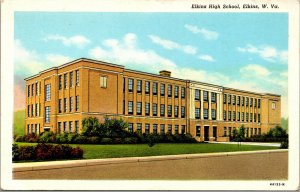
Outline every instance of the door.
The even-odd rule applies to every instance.
[[[204,141],[209,141],[209,126],[205,126],[204,129]]]

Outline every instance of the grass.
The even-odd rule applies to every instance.
[[[15,135],[24,135],[25,119],[25,110],[19,110],[14,112],[13,129],[14,132],[12,133]]]
[[[278,149],[278,147],[261,146],[247,145],[241,145],[241,146],[230,144],[223,144],[201,143],[195,143],[191,144],[157,144],[150,148],[147,144],[140,144],[102,145],[91,145],[83,144],[79,145],[84,151],[83,157],[86,159],[116,158],[121,157],[132,157],[153,156],[166,155],[185,154],[204,153],[225,152],[244,151],[263,150],[274,149]],[[36,143],[16,143],[20,146],[27,145],[36,145]],[[79,146],[76,144],[69,144],[74,147]]]

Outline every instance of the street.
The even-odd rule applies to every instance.
[[[155,179],[162,180],[240,180],[283,180],[288,178],[288,152],[278,152],[276,153],[269,153],[247,154],[228,156],[211,157],[190,159],[166,160],[159,161],[139,162],[126,163],[102,165],[96,165],[83,167],[65,168],[33,171],[15,172],[13,174],[14,179],[72,179],[76,180],[109,179],[147,179],[151,180]]]

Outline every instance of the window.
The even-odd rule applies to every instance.
[[[208,101],[208,91],[203,91],[203,99],[204,101]]]
[[[67,74],[64,74],[64,89],[68,88],[67,87]]]
[[[38,83],[37,81],[35,85],[36,87],[36,93],[34,94],[38,95],[39,91],[38,87],[39,89]]]
[[[128,104],[128,114],[133,114],[133,101],[129,101]]]
[[[261,128],[258,128],[258,135],[261,135]]]
[[[100,87],[103,88],[107,88],[107,76],[101,76],[100,79]]]
[[[73,132],[72,128],[73,130],[73,122],[71,121],[69,121],[69,132],[72,133]]]
[[[228,95],[228,104],[232,103],[231,102],[231,95]]]
[[[147,81],[145,83],[145,94],[149,94],[150,92],[150,83],[151,82]]]
[[[161,84],[160,87],[160,95],[163,96],[165,95],[165,84]]]
[[[156,134],[157,134],[157,124],[153,124],[153,133]]]
[[[142,131],[142,124],[141,123],[137,123],[137,131],[140,132]]]
[[[179,125],[175,125],[175,134],[179,134]]]
[[[128,90],[129,92],[133,92],[133,79],[128,79]]]
[[[165,106],[166,105],[162,104],[160,106],[160,116],[165,116]]]
[[[181,98],[185,98],[185,87],[181,87]]]
[[[231,134],[232,130],[231,132],[232,128],[230,126],[228,129],[228,136],[231,136]]]
[[[172,131],[172,125],[170,124],[168,124],[168,133],[170,133],[171,135]]]
[[[59,90],[63,89],[62,88],[62,75],[59,75]]]
[[[172,97],[172,85],[168,85],[168,97]]]
[[[45,87],[45,93],[46,91],[45,96],[45,101],[50,101],[51,97],[51,84],[47,84]]]
[[[204,115],[203,113],[204,119],[208,119],[208,109],[204,109]]]
[[[75,133],[78,133],[79,131],[79,121],[75,121]]]
[[[246,120],[248,123],[249,117],[248,119],[249,113],[246,113]]]
[[[185,125],[182,125],[181,128],[181,134],[185,134]]]
[[[262,100],[258,99],[258,108],[260,108],[261,101]]]
[[[250,122],[252,122],[252,121],[253,116],[251,112],[250,114]]]
[[[137,80],[137,93],[141,93],[142,91],[142,81],[141,80]]]
[[[258,123],[260,123],[260,114],[258,114]]]
[[[46,106],[48,107],[45,107],[45,123],[50,123],[50,109],[51,111],[50,106]]]
[[[249,128],[246,128],[246,137],[249,137]]]
[[[195,100],[200,100],[200,90],[196,89],[195,90]]]
[[[150,103],[145,103],[145,115],[150,115]]]
[[[160,126],[160,134],[164,134],[165,132],[165,126],[166,125],[162,124]]]
[[[231,111],[228,111],[228,120],[231,121]]]
[[[172,105],[168,105],[168,117],[171,117],[172,115]]]
[[[257,128],[254,128],[254,135],[257,135]]]
[[[141,102],[137,102],[137,115],[141,115],[142,113],[142,103]]]
[[[174,94],[175,98],[178,98],[179,91],[179,87],[177,86],[175,86],[175,93]]]
[[[64,112],[67,112],[67,98],[64,98]]]
[[[257,99],[254,99],[254,107],[258,106],[257,105]]]
[[[31,116],[34,116],[34,105],[32,103],[31,108],[31,112],[32,112]]]
[[[236,112],[234,111],[232,112],[233,120],[234,122],[236,119]]]
[[[200,119],[200,108],[195,108],[195,117],[196,119]]]
[[[30,86],[29,84],[27,88],[29,89],[27,90],[28,92],[27,96],[30,97]]]
[[[223,97],[223,103],[226,104],[226,94],[224,94]]]
[[[27,116],[30,117],[30,105],[28,105],[27,108]]]
[[[57,131],[59,135],[61,132],[61,122],[58,122],[58,128]]]
[[[240,112],[238,112],[237,117],[237,121],[240,121]]]
[[[73,72],[70,72],[69,77],[69,86],[72,87],[73,87]]]
[[[185,118],[185,107],[183,105],[181,108],[181,117],[184,118]]]
[[[155,103],[152,104],[152,108],[153,112],[152,110],[153,116],[157,116],[157,104]]]
[[[70,104],[69,108],[71,113],[73,110],[73,97],[70,97],[70,101],[69,106]]]
[[[238,96],[237,99],[237,105],[240,105],[240,96]]]
[[[242,112],[242,117],[241,118],[243,122],[244,120],[244,112]]]
[[[76,111],[80,110],[79,109],[79,96],[76,96]]]
[[[178,106],[174,106],[174,116],[177,117],[178,117],[178,113],[179,107]]]
[[[216,101],[216,93],[212,92],[211,93],[211,102],[215,103]]]
[[[236,96],[234,94],[233,99],[233,100],[232,104],[235,105],[236,101]]]
[[[196,126],[196,136],[199,137],[200,137],[201,126],[200,128],[200,126]]]
[[[147,134],[148,136],[150,128],[150,124],[145,124],[145,134]]]
[[[250,136],[254,135],[253,134],[253,128],[251,128],[250,131]]]
[[[63,130],[64,129],[63,131],[66,132],[67,128],[67,122],[62,123],[64,124]]]
[[[32,89],[32,93],[31,91],[32,95],[33,96],[34,96],[34,92],[35,94],[34,89],[34,85],[33,83],[31,87]]]
[[[224,127],[224,135],[222,136],[227,136],[227,129],[228,128]]]
[[[244,106],[244,103],[245,97],[240,98],[242,99],[242,106]]]
[[[35,116],[39,116],[39,104],[37,102],[35,105]]]
[[[272,109],[274,110],[276,107],[276,103],[274,102],[272,102]]]
[[[79,86],[79,70],[76,70],[76,86]]]
[[[250,101],[250,107],[252,107],[253,102],[253,98],[251,98]]]
[[[249,102],[249,98],[247,96],[246,101],[246,106],[248,106]]]
[[[153,90],[153,95],[157,95],[157,91],[158,83],[157,82],[153,82],[153,88],[152,92]]]
[[[254,122],[256,122],[256,113],[254,113]]]
[[[226,111],[224,109],[223,115],[223,119],[226,120]]]
[[[216,120],[216,110],[215,109],[211,109],[211,116],[212,120]]]
[[[133,133],[133,123],[128,123],[128,132]]]
[[[59,99],[58,104],[58,112],[61,113],[62,113],[62,99]]]

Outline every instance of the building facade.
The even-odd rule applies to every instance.
[[[56,133],[69,132],[80,132],[82,128],[82,119],[90,116],[97,117],[101,122],[106,117],[119,117],[128,122],[128,131],[141,131],[145,133],[165,133],[182,134],[189,133],[199,141],[213,140],[218,141],[228,141],[231,133],[242,125],[246,127],[246,136],[258,135],[266,132],[280,123],[281,116],[280,95],[258,93],[228,88],[216,85],[171,77],[171,71],[162,71],[158,74],[153,74],[127,69],[123,66],[104,62],[82,58],[72,62],[45,70],[33,76],[26,78],[26,112],[25,133],[40,133],[46,131],[52,131]]]

